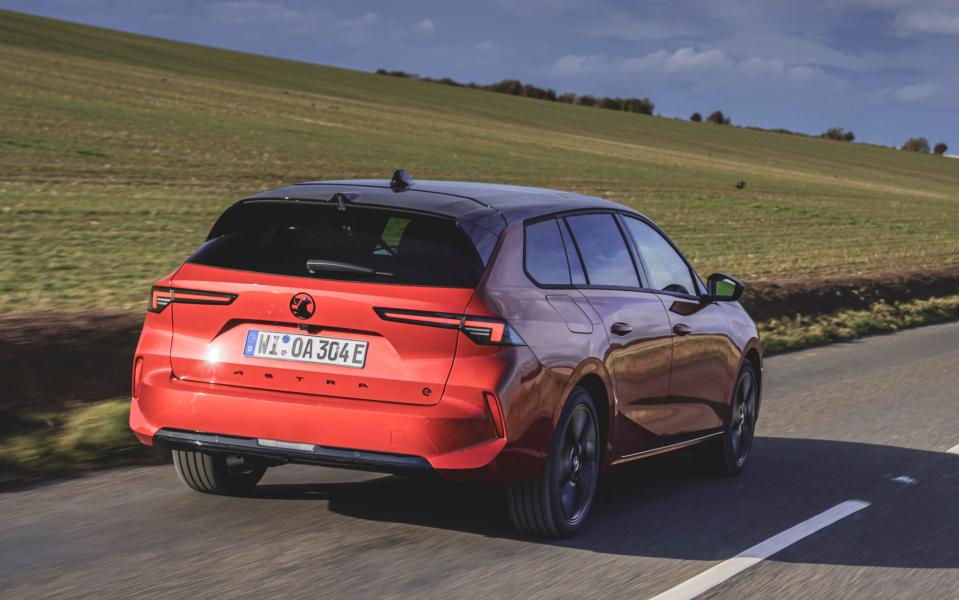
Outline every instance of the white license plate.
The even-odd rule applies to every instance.
[[[364,368],[369,342],[357,340],[257,330],[248,330],[244,347],[244,355],[250,357],[306,362],[310,363],[335,365],[356,368]]]

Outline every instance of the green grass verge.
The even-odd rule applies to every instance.
[[[845,310],[830,314],[805,316],[800,314],[790,318],[775,319],[759,324],[760,335],[767,353],[783,352],[848,340],[870,335],[897,331],[904,328],[959,319],[959,295],[894,303],[879,302],[864,310]]]
[[[959,160],[867,146],[553,103],[196,46],[0,11],[0,312],[46,309],[143,308],[150,282],[174,268],[199,245],[219,212],[238,198],[283,183],[321,178],[388,177],[394,167],[405,166],[415,178],[461,179],[548,186],[607,197],[645,211],[669,232],[703,274],[722,270],[751,281],[809,275],[844,275],[955,264],[959,258]]]
[[[16,416],[17,429],[0,436],[0,480],[18,480],[55,475],[59,473],[88,469],[107,464],[155,457],[156,453],[138,443],[128,426],[130,402],[129,398],[119,398],[75,407],[60,414],[30,414]]]

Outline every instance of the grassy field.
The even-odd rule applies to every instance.
[[[558,104],[170,42],[0,11],[0,312],[50,309],[143,307],[149,283],[181,262],[205,235],[218,212],[240,197],[282,183],[321,178],[384,177],[401,165],[415,177],[494,181],[562,188],[599,195],[637,207],[665,226],[701,271],[725,270],[750,280],[896,270],[959,263],[959,160],[872,147]],[[733,186],[740,178],[748,183],[742,191]]]
[[[11,427],[9,421],[0,427],[0,484],[111,465],[135,462],[156,461],[162,455],[139,444],[128,426],[130,406],[130,398],[118,398],[85,405],[77,405],[58,412],[17,413],[15,427]]]

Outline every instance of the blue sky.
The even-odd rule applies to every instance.
[[[818,133],[833,125],[853,130],[859,140],[898,146],[910,135],[951,143],[950,153],[959,152],[959,0],[839,0],[782,2],[755,0],[592,1],[582,0],[309,1],[301,0],[0,0],[1,7],[140,33],[369,71],[380,67],[486,83],[510,77],[562,91],[600,95],[649,96],[660,115],[685,117],[694,111],[724,110],[735,123]]]

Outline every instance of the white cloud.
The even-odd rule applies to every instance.
[[[722,50],[714,49],[698,52],[689,46],[678,50],[666,59],[664,66],[666,72],[673,73],[689,71],[724,70],[732,66],[733,62]]]
[[[416,24],[415,31],[421,33],[430,34],[434,33],[436,29],[433,21],[429,19],[425,19]]]
[[[627,73],[638,73],[662,69],[671,56],[669,52],[664,49],[641,56],[633,57],[629,57],[622,60],[619,65],[620,70]]]
[[[582,55],[568,54],[557,59],[551,67],[551,72],[557,75],[572,76],[608,71],[611,65],[607,56],[603,54],[587,55]]]
[[[483,54],[489,54],[497,51],[498,45],[490,40],[485,40],[474,45],[474,49]]]
[[[797,64],[791,65],[780,59],[765,59],[758,57],[753,57],[740,61],[736,66],[736,73],[746,78],[760,80],[765,79],[781,82],[788,85],[800,85],[815,82],[825,83],[835,88],[846,85],[846,81],[828,73],[819,66],[806,64]]]
[[[329,37],[340,41],[346,46],[357,46],[365,43],[360,34],[365,30],[379,25],[381,18],[377,13],[369,12],[353,18],[339,18],[324,8],[310,6],[303,10],[287,7],[284,3],[259,0],[219,1],[209,6],[208,11],[212,21],[229,26],[254,26],[267,25],[277,28],[282,27],[285,33],[295,35],[312,34],[321,29],[330,31]]]
[[[887,11],[896,10],[916,3],[916,0],[831,0],[825,4],[827,8],[840,9],[848,9],[852,8],[877,11]]]
[[[782,60],[789,64],[808,64],[854,71],[871,71],[883,66],[882,62],[870,57],[863,57],[843,52],[812,36],[772,30],[743,32],[731,37],[719,39],[708,47],[722,48],[726,52],[736,56],[754,56],[769,60]]]
[[[688,22],[677,22],[657,20],[649,18],[637,18],[626,15],[614,15],[606,13],[603,20],[596,20],[579,27],[580,31],[590,37],[605,37],[629,41],[662,40],[680,37],[690,37],[702,33],[696,28],[690,26]]]
[[[912,13],[901,13],[896,16],[894,26],[896,33],[901,36],[920,35],[959,35],[959,14],[946,14],[938,12],[914,12]]]
[[[551,69],[552,74],[567,77],[596,76],[630,76],[638,74],[649,73],[700,83],[720,80],[724,82],[755,80],[773,82],[789,86],[801,86],[814,82],[834,88],[846,86],[845,80],[828,73],[819,66],[806,64],[790,64],[782,60],[753,57],[738,61],[719,49],[698,50],[691,47],[685,47],[674,51],[660,50],[642,56],[611,58],[604,54],[580,55],[568,54],[555,61]]]
[[[929,35],[959,35],[959,11],[955,0],[832,0],[825,6],[841,11],[856,9],[890,14],[892,29],[895,34],[902,37]]]
[[[338,20],[332,25],[339,28],[362,28],[372,26],[377,24],[382,20],[379,14],[372,12],[368,12],[357,18]]]
[[[640,56],[610,59],[606,54],[580,55],[568,54],[555,61],[551,70],[556,75],[578,75],[609,72],[628,74],[647,72],[661,72],[671,74],[726,70],[735,63],[725,53],[717,49],[698,51],[691,47],[685,47],[672,52],[661,50]]]
[[[783,75],[786,71],[786,65],[784,61],[777,59],[765,59],[758,57],[752,57],[742,61],[737,65],[737,69],[743,74],[748,76],[763,77],[778,77]]]
[[[922,83],[914,84],[904,86],[897,89],[893,92],[893,97],[897,100],[903,102],[919,102],[931,99],[941,95],[945,90],[944,86],[937,82],[926,82]]]
[[[294,22],[303,18],[304,14],[297,10],[288,8],[282,4],[275,2],[266,2],[258,0],[242,0],[238,1],[217,2],[210,6],[211,17],[216,21],[228,24],[273,23],[283,23]]]
[[[595,8],[593,5],[596,0],[524,0],[522,3],[515,0],[495,0],[495,4],[501,8],[517,14],[532,15],[541,16],[542,11],[559,12],[565,12],[583,9],[591,10]]]
[[[826,77],[825,71],[819,67],[811,65],[795,65],[787,68],[786,73],[787,79],[797,82],[805,82]]]

